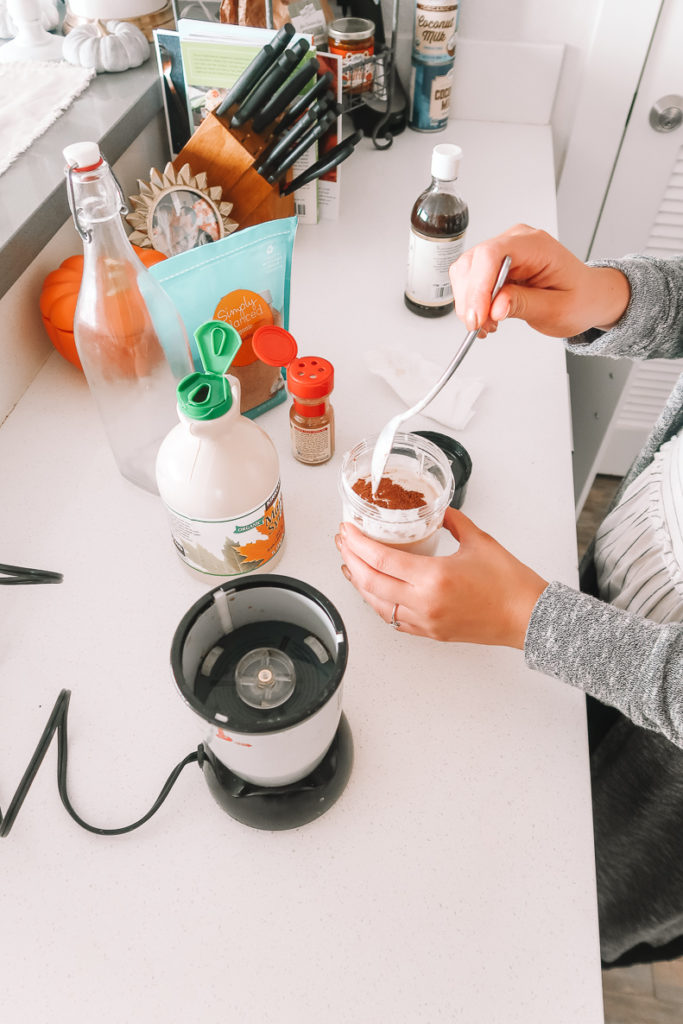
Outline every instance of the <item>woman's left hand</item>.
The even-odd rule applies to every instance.
[[[342,572],[384,620],[397,622],[400,631],[440,640],[507,646],[522,649],[531,613],[547,582],[517,559],[493,538],[482,531],[460,511],[448,507],[443,524],[459,543],[459,550],[452,555],[431,557],[404,552],[368,538],[350,523],[342,523],[335,541],[343,559]]]

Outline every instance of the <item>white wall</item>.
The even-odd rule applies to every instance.
[[[583,69],[603,0],[572,0],[568,3],[557,0],[461,0],[458,34],[460,38],[486,41],[565,44],[565,55],[551,119],[557,178],[561,172],[580,88]],[[410,51],[412,42],[414,3],[410,0],[401,0],[399,7],[399,31],[397,47],[399,72],[406,89],[409,82]],[[392,0],[382,0],[384,22],[387,34],[392,22]]]

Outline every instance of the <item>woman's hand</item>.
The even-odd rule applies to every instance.
[[[343,559],[342,572],[385,621],[398,620],[401,632],[420,635],[443,641],[456,641],[523,648],[528,622],[537,599],[548,583],[518,560],[490,536],[480,530],[461,512],[448,507],[443,524],[459,542],[459,550],[452,555],[430,557],[403,552],[368,538],[350,523],[342,523],[335,541]]]
[[[522,319],[538,331],[554,337],[572,337],[592,327],[605,329],[614,325],[624,312],[630,299],[630,288],[627,278],[617,269],[588,267],[546,232],[519,225],[464,252],[449,269],[457,314],[470,330],[480,328],[481,337],[495,330],[499,321],[512,317]],[[507,281],[492,304],[490,296],[505,255],[511,256],[511,265]]]

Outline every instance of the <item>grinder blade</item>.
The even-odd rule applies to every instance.
[[[242,701],[254,708],[272,708],[280,706],[290,697],[294,690],[296,682],[296,673],[294,663],[284,651],[270,647],[262,647],[251,650],[240,659],[235,670],[235,684],[237,692]]]

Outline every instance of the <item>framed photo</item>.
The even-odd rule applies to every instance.
[[[152,247],[168,256],[172,256],[208,242],[217,241],[223,234],[220,215],[213,204],[200,193],[180,186],[168,190],[158,197],[157,202],[150,208],[148,220],[148,233]]]
[[[150,247],[169,257],[215,241],[237,229],[237,223],[229,218],[233,204],[221,201],[222,190],[219,186],[207,187],[206,174],[192,176],[188,165],[184,165],[177,174],[169,163],[161,176],[157,170],[152,170],[149,185],[139,181],[141,194],[130,198],[135,210],[125,217],[134,229],[129,241],[143,247]]]

